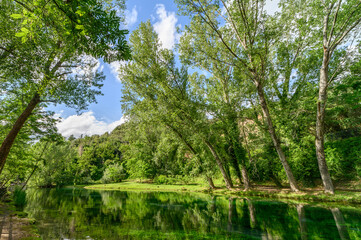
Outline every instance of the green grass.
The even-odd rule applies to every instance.
[[[345,191],[336,191],[335,195],[326,194],[319,190],[313,189],[297,193],[291,192],[288,190],[277,190],[269,191],[255,188],[249,191],[243,191],[239,189],[235,189],[229,190],[223,187],[218,188],[214,190],[209,189],[206,185],[200,184],[180,185],[162,185],[150,183],[142,183],[131,181],[126,181],[126,182],[107,184],[98,184],[84,187],[88,189],[109,190],[138,191],[160,191],[167,192],[165,191],[180,192],[198,192],[209,193],[215,195],[219,195],[239,197],[251,197],[273,199],[302,201],[303,202],[321,202],[336,203],[361,204],[361,192]]]
[[[340,203],[344,203],[361,204],[361,192],[338,191],[333,195],[323,193],[322,191],[312,191],[296,193],[290,192],[270,192],[253,190],[245,192],[240,191],[233,193],[224,192],[224,194],[229,194],[244,197],[248,196],[255,197],[269,198],[278,199],[282,199],[293,200],[311,202],[326,202],[330,203],[334,202]]]
[[[208,188],[199,184],[183,185],[179,184],[175,185],[161,185],[150,183],[146,183],[126,182],[120,182],[122,183],[102,184],[98,184],[87,186],[85,186],[85,188],[90,189],[113,190],[127,190],[152,191],[192,191],[197,192],[202,191],[206,191],[209,189]]]

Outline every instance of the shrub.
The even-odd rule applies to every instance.
[[[331,175],[334,180],[357,180],[361,178],[361,137],[353,137],[349,138],[325,143],[325,149],[326,159]]]
[[[160,175],[155,178],[154,179],[154,183],[159,184],[164,184],[168,185],[175,184],[189,184],[191,181],[191,177],[179,175],[171,176],[173,177],[168,177],[164,175]]]
[[[122,165],[118,164],[113,164],[115,165],[110,165],[105,169],[102,179],[101,177],[101,182],[104,183],[109,183],[120,182],[126,178],[126,173]]]
[[[158,176],[154,179],[154,182],[157,184],[170,184],[170,182],[168,178],[166,178],[168,177],[164,175],[160,175]]]
[[[23,190],[22,190],[20,186],[16,186],[13,192],[13,197],[14,205],[18,208],[23,208],[25,206],[26,202],[26,192]]]

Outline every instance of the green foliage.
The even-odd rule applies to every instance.
[[[15,186],[15,188],[12,194],[12,199],[13,197],[14,204],[17,208],[21,209],[25,206],[27,201],[26,198],[26,192],[19,186]]]
[[[172,176],[158,175],[158,176],[154,178],[154,183],[159,184],[171,185],[180,184],[189,184],[193,181],[192,180],[189,176],[184,176],[180,175]]]
[[[164,175],[160,175],[158,176],[154,179],[154,183],[159,184],[174,184]]]
[[[38,94],[41,100],[18,135],[0,180],[8,185],[25,181],[34,169],[35,174],[30,183],[37,186],[59,186],[74,184],[101,182],[105,183],[122,181],[126,178],[152,179],[159,184],[187,183],[193,177],[212,178],[219,184],[221,171],[232,178],[241,181],[240,169],[245,170],[254,182],[273,182],[278,185],[287,183],[288,179],[279,159],[283,152],[295,178],[304,186],[314,186],[320,178],[315,151],[315,125],[320,67],[322,63],[323,47],[320,31],[325,13],[334,16],[335,24],[329,35],[332,43],[351,24],[339,25],[343,21],[357,23],[361,5],[355,0],[343,2],[339,7],[340,13],[336,18],[337,1],[280,1],[281,12],[270,16],[261,11],[265,1],[245,1],[243,5],[238,2],[177,0],[181,13],[189,16],[190,22],[182,35],[178,46],[179,56],[172,50],[164,49],[150,21],[141,23],[129,38],[129,47],[125,41],[126,30],[120,29],[125,1],[59,1],[31,0],[22,5],[15,1],[5,0],[0,2],[0,92],[0,139],[4,139],[30,100]],[[336,181],[360,179],[361,169],[360,157],[361,107],[360,82],[361,78],[360,43],[352,48],[335,47],[329,65],[328,100],[325,119],[326,157],[332,177]],[[61,144],[52,143],[41,158],[37,158],[44,143],[36,141],[44,136],[53,136],[56,131],[53,113],[44,111],[50,103],[63,104],[82,112],[99,95],[104,75],[96,70],[99,57],[105,61],[128,60],[118,70],[123,83],[122,96],[122,109],[129,122],[116,128],[112,133],[76,138],[72,136]],[[271,121],[275,134],[271,131]]]
[[[361,136],[333,141],[326,142],[325,147],[325,151],[327,163],[329,167],[330,172],[333,179],[337,181],[342,180],[348,180],[352,179],[357,180],[361,179]]]
[[[104,183],[115,183],[120,182],[125,179],[126,179],[127,175],[123,166],[118,164],[114,164],[114,165],[108,165],[104,171],[102,179],[101,177],[101,182]]]
[[[315,184],[320,177],[318,167],[317,165],[316,152],[314,145],[314,136],[306,136],[296,143],[290,146],[289,154],[293,170],[297,179],[301,182],[303,186],[307,187],[311,186],[312,188]]]
[[[87,109],[89,103],[96,103],[96,96],[101,94],[100,88],[105,77],[98,69],[99,58],[107,62],[130,59],[130,52],[126,40],[126,35],[128,31],[121,28],[122,16],[125,4],[123,0],[110,1],[106,0],[96,1],[59,1],[33,0],[24,2],[5,0],[0,2],[0,90],[1,94],[0,103],[0,131],[1,147],[0,174],[11,148],[15,147],[9,157],[10,161],[1,180],[4,184],[8,184],[12,181],[26,181],[26,168],[32,167],[31,161],[27,154],[21,155],[21,148],[33,143],[35,139],[46,134],[51,135],[55,132],[55,124],[54,113],[46,110],[49,104],[62,104],[74,108],[79,112]],[[47,156],[51,159],[48,165],[43,164],[46,174],[37,184],[48,186],[55,185],[59,186],[73,181],[75,171],[72,164],[67,165],[56,163],[53,156]],[[93,169],[92,178],[97,179],[101,178],[102,172]],[[12,171],[17,164],[19,169]],[[52,172],[59,173],[52,176]],[[61,149],[61,154],[66,155]]]
[[[41,187],[60,187],[66,185],[73,184],[76,173],[77,167],[74,163],[76,153],[74,149],[72,149],[69,142],[65,142],[61,143],[50,143],[48,148],[44,152],[43,156],[39,161],[34,175],[29,184]]]

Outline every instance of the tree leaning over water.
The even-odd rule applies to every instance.
[[[133,32],[130,38],[133,56],[132,60],[120,68],[120,77],[123,81],[124,86],[123,95],[124,109],[127,115],[145,119],[152,119],[152,122],[159,123],[166,127],[176,135],[189,149],[200,160],[199,156],[194,146],[195,138],[202,142],[202,148],[208,149],[222,174],[224,180],[228,189],[234,186],[225,165],[224,156],[220,147],[215,140],[218,133],[214,133],[209,120],[206,115],[206,110],[202,102],[202,97],[191,93],[190,78],[197,78],[197,76],[189,77],[184,69],[176,69],[174,54],[170,50],[161,48],[158,38],[149,21],[140,25],[138,29]],[[204,162],[199,163],[205,170]]]
[[[227,139],[227,146],[230,157],[231,165],[235,171],[238,179],[245,184],[245,189],[249,189],[250,185],[246,165],[246,152],[242,142],[239,125],[244,108],[242,104],[244,97],[240,92],[240,85],[234,73],[232,64],[226,64],[232,62],[232,58],[227,51],[220,51],[222,43],[218,43],[217,38],[211,36],[208,29],[194,21],[187,29],[181,38],[179,46],[181,60],[184,65],[189,66],[195,66],[211,74],[211,77],[207,77],[199,81],[195,82],[192,86],[197,90],[193,95],[200,95],[204,100],[203,106],[205,107],[208,114],[219,120],[218,123],[223,130],[223,134]]]
[[[177,0],[181,13],[192,17],[192,21],[196,22],[194,25],[202,26],[209,31],[209,36],[211,36],[221,43],[219,50],[227,52],[232,60],[228,64],[238,69],[246,75],[247,81],[251,81],[255,86],[259,101],[266,124],[274,146],[287,176],[290,186],[293,191],[299,191],[299,188],[281,145],[280,138],[275,129],[264,89],[268,79],[267,73],[268,67],[268,56],[272,42],[271,36],[272,32],[268,28],[266,22],[267,18],[263,10],[265,1],[209,1]]]
[[[3,168],[14,141],[27,120],[40,103],[52,102],[56,104],[62,103],[76,108],[80,111],[86,109],[89,102],[96,102],[95,96],[101,93],[99,89],[104,78],[102,74],[96,71],[96,58],[102,58],[107,62],[128,59],[131,54],[124,38],[128,30],[121,30],[122,17],[118,16],[116,12],[121,12],[124,7],[124,1],[50,1],[36,0],[24,2],[4,0],[0,4],[1,35],[0,40],[0,65],[1,91],[7,94],[11,94],[12,90],[20,86],[25,94],[21,97],[25,100],[23,111],[13,124],[11,129],[3,141],[0,148],[0,173]]]

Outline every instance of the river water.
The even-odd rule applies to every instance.
[[[113,191],[100,191],[76,188],[72,189],[48,189],[44,190],[32,189],[27,190],[27,203],[24,209],[30,217],[35,219],[42,239],[185,239],[345,239],[361,239],[361,206],[357,207],[338,206],[320,207],[310,204],[287,203],[270,200],[229,198],[204,194],[165,192],[135,192]]]

